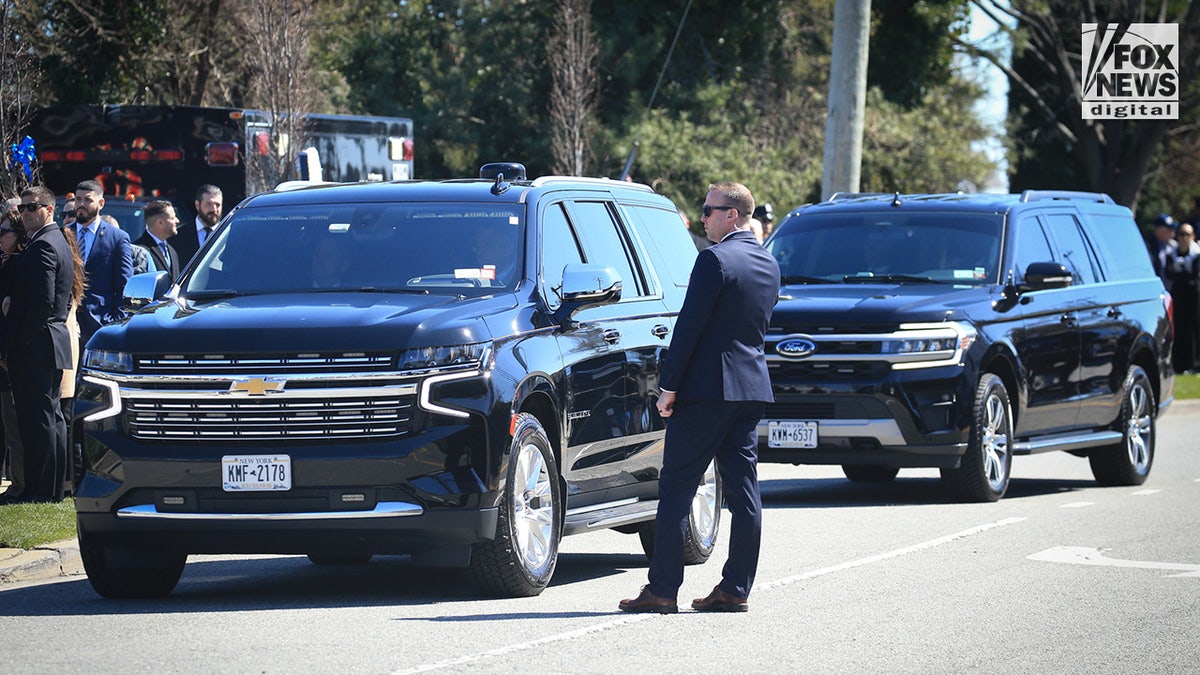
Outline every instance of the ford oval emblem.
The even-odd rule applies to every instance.
[[[812,339],[806,336],[792,336],[782,340],[776,344],[775,350],[778,355],[784,358],[791,359],[802,359],[807,357],[816,351],[816,344]]]

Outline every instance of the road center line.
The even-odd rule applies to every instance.
[[[635,614],[620,616],[608,621],[524,642],[428,664],[423,664],[395,671],[393,675],[403,675],[425,672],[467,664],[488,658],[501,656],[548,644],[565,641],[664,616],[656,614]],[[755,593],[770,590],[833,573],[864,566],[950,543],[994,529],[1027,520],[1021,516],[992,522],[928,541],[868,557],[787,577],[755,586]]]

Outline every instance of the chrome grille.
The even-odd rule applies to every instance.
[[[339,438],[382,438],[402,435],[410,432],[415,405],[415,395],[368,395],[340,398],[258,397],[140,398],[126,399],[124,417],[130,436],[143,440],[204,441],[223,441],[238,442],[284,440],[323,440]]]
[[[139,355],[135,357],[135,372],[139,374],[175,375],[229,374],[280,375],[318,373],[378,372],[395,370],[395,354],[346,353],[307,353],[236,355],[214,354],[189,354]]]

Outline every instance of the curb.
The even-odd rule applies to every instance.
[[[77,540],[71,539],[36,547],[30,550],[14,549],[0,549],[0,585],[32,581],[38,581],[68,576],[77,576],[84,573]]]

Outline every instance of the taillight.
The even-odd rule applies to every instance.
[[[414,143],[412,138],[405,138],[403,141],[403,159],[407,161],[412,161],[414,158]]]
[[[399,160],[409,161],[413,160],[413,139],[408,137],[392,137],[388,139],[388,153],[389,159],[394,161]]]
[[[151,158],[151,152],[146,150],[136,150],[130,152],[130,159],[136,161],[149,161]]]
[[[43,162],[52,162],[63,161],[65,157],[64,153],[60,151],[43,151],[41,154],[41,158]]]
[[[173,149],[175,150],[159,150],[153,152],[153,159],[160,161],[183,161],[183,150]]]
[[[238,164],[238,149],[239,147],[237,142],[215,142],[206,144],[206,161],[209,166],[234,166]]]

